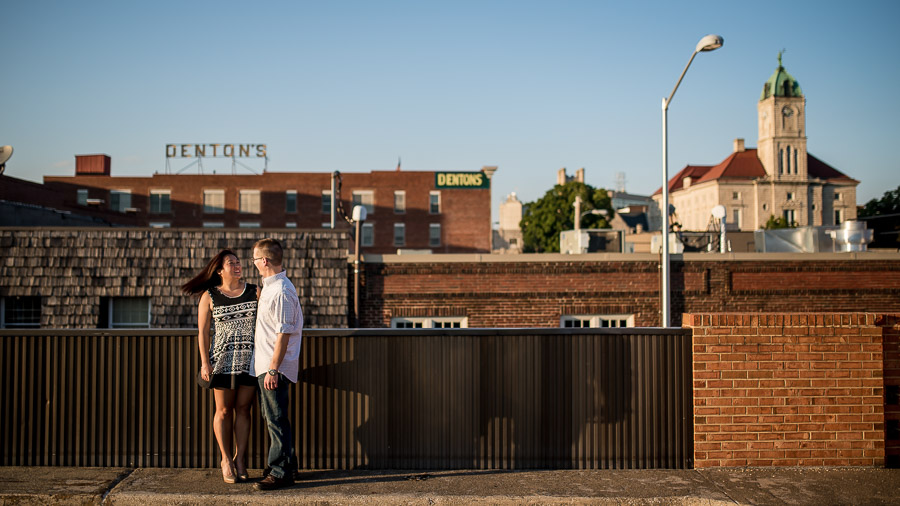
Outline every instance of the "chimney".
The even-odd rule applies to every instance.
[[[734,152],[744,152],[745,150],[745,142],[743,138],[736,138],[734,141]]]
[[[75,155],[76,161],[76,176],[83,175],[89,175],[110,176],[111,170],[111,158],[107,155],[98,154],[94,155]]]

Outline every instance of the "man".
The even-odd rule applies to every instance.
[[[262,277],[262,288],[258,303],[254,343],[253,372],[259,382],[261,411],[266,421],[271,443],[267,463],[269,471],[262,481],[254,485],[259,490],[272,490],[292,485],[294,481],[294,461],[293,435],[289,417],[289,382],[296,383],[298,378],[303,318],[296,289],[286,275],[282,266],[283,251],[279,241],[267,238],[257,242],[253,249],[253,262]]]

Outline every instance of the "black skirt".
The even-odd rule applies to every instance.
[[[258,384],[257,379],[249,374],[245,373],[241,373],[239,374],[213,374],[211,378],[210,388],[215,389],[236,389],[240,386],[249,386],[256,387]]]

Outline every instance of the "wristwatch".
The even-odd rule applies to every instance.
[[[270,369],[266,372],[271,376],[274,376],[279,372],[275,369]]]

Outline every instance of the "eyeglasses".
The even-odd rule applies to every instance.
[[[267,258],[265,257],[256,257],[252,259],[254,263],[258,260],[261,260]]]

